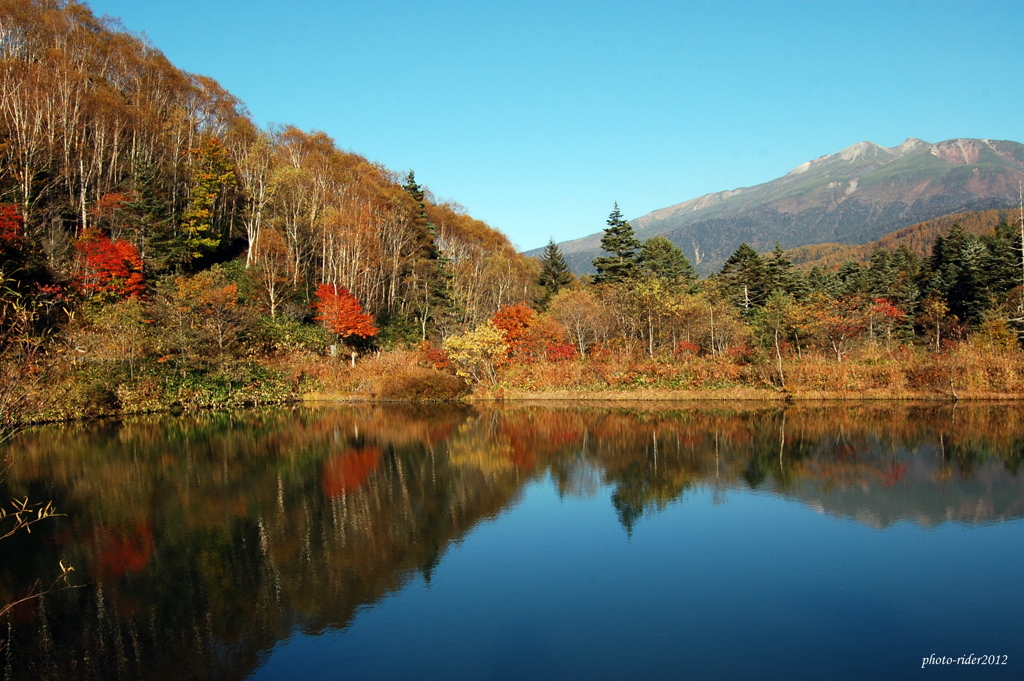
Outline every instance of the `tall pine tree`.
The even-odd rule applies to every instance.
[[[630,223],[624,219],[616,202],[613,210],[607,220],[607,226],[601,241],[602,250],[611,255],[594,258],[593,264],[597,272],[594,280],[595,284],[614,284],[630,279],[637,273],[637,252],[641,246]]]
[[[410,170],[403,188],[416,203],[417,211],[415,222],[418,236],[413,247],[417,252],[417,257],[407,275],[407,284],[411,289],[409,297],[413,313],[416,318],[420,340],[426,340],[428,336],[428,326],[452,308],[451,283],[452,278],[447,266],[447,261],[437,247],[436,226],[430,221],[426,207],[426,194],[415,178],[414,171]]]
[[[567,263],[557,244],[551,238],[540,259],[541,269],[538,279],[539,285],[543,287],[545,292],[541,302],[543,308],[549,300],[572,281],[572,276]]]

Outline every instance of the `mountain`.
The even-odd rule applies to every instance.
[[[978,139],[956,139],[933,144],[911,137],[898,146],[889,148],[862,141],[838,152],[804,163],[780,178],[759,185],[710,194],[652,212],[631,221],[640,239],[662,234],[684,250],[701,273],[714,272],[743,241],[762,252],[771,250],[777,242],[784,248],[826,243],[862,244],[909,225],[956,212],[1009,208],[1017,204],[1019,186],[1024,179],[1024,145],[1015,142]],[[601,232],[559,245],[575,272],[591,272],[591,260],[600,253]],[[526,254],[539,255],[540,249]]]
[[[787,251],[786,256],[795,264],[808,270],[815,266],[828,270],[836,270],[845,262],[850,260],[863,264],[868,263],[876,249],[881,248],[892,252],[904,245],[912,252],[923,257],[930,255],[937,237],[947,234],[956,223],[968,233],[978,235],[990,234],[1000,222],[1012,223],[1019,219],[1018,208],[1008,210],[991,210],[956,213],[940,217],[899,229],[871,242],[855,245],[832,243],[816,244],[797,247]]]

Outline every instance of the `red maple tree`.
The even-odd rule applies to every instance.
[[[329,284],[320,284],[315,292],[317,300],[312,307],[320,313],[314,319],[323,323],[327,329],[337,334],[343,339],[354,337],[368,338],[377,335],[379,329],[374,325],[372,316],[364,312],[357,298],[343,287]]]
[[[496,327],[501,330],[505,341],[509,348],[509,358],[524,359],[530,349],[528,341],[529,329],[536,316],[536,312],[523,302],[501,307],[490,319]]]
[[[74,245],[80,256],[80,273],[77,279],[78,288],[84,294],[90,296],[102,293],[106,293],[129,298],[139,298],[146,292],[143,276],[143,261],[138,251],[130,242],[123,240],[112,242],[108,236],[97,230],[87,230]]]
[[[0,248],[5,248],[20,247],[23,234],[23,218],[14,205],[8,204],[0,204]]]

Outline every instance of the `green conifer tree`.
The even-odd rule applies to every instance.
[[[448,262],[437,246],[436,226],[430,221],[426,208],[426,193],[415,179],[414,171],[410,170],[402,187],[416,203],[415,221],[417,237],[413,245],[417,256],[406,276],[406,282],[410,289],[408,296],[420,340],[427,340],[430,323],[453,311],[454,306],[451,293],[452,276],[448,267]]]
[[[607,220],[607,226],[601,241],[602,250],[611,255],[594,258],[593,264],[597,272],[594,280],[595,284],[614,284],[630,279],[637,273],[637,252],[641,245],[630,223],[624,219],[616,202]]]
[[[691,282],[697,279],[697,273],[683,251],[668,239],[662,236],[654,236],[644,242],[637,259],[639,268],[643,274],[656,277],[674,286],[678,286],[686,282]]]
[[[727,259],[717,277],[721,283],[724,291],[727,296],[745,316],[750,316],[766,301],[769,292],[767,270],[764,261],[756,251],[746,243],[742,243],[732,255]]]
[[[791,295],[797,300],[804,300],[809,293],[809,285],[805,276],[799,271],[795,269],[792,262],[786,256],[781,244],[777,243],[769,258],[765,259],[768,294],[776,292]]]
[[[539,285],[544,288],[544,296],[541,302],[543,307],[555,295],[572,281],[572,276],[565,258],[552,237],[540,258],[541,268],[538,278]]]

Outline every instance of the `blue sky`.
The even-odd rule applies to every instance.
[[[574,1],[408,2],[181,0],[172,3],[131,0],[98,0],[88,3],[96,14],[120,17],[128,30],[142,32],[180,68],[212,77],[245,102],[256,122],[289,124],[327,132],[339,145],[401,172],[411,168],[438,198],[456,201],[527,249],[600,231],[615,200],[630,218],[704,194],[772,180],[803,162],[865,140],[891,147],[912,136],[934,143],[959,136],[1024,141],[1024,3],[995,1],[845,2],[578,2]]]

